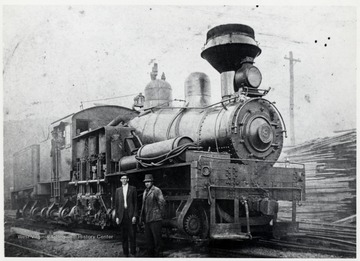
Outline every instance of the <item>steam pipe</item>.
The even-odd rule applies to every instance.
[[[227,72],[222,72],[220,76],[221,78],[221,94],[222,100],[230,98],[231,96],[234,92],[234,81],[235,71],[225,71]]]

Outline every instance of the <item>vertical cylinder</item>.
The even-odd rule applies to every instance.
[[[234,81],[235,71],[225,71],[227,72],[222,72],[220,76],[221,76],[221,93],[222,99],[230,98],[231,96],[234,92]]]
[[[185,88],[185,100],[189,103],[188,107],[203,107],[207,106],[211,104],[211,95],[210,80],[208,76],[204,73],[200,72],[193,72],[186,78],[184,86]]]

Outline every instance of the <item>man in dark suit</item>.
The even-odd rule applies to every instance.
[[[145,222],[145,235],[147,247],[147,256],[152,257],[159,257],[161,254],[161,243],[162,217],[162,213],[164,209],[165,204],[165,200],[162,193],[161,189],[153,185],[153,178],[152,174],[145,174],[144,184],[146,188],[143,194],[142,206],[141,210],[140,219]]]
[[[129,179],[127,175],[123,175],[120,179],[122,183],[122,186],[116,189],[115,197],[116,219],[116,224],[120,225],[122,237],[123,253],[127,258],[129,255],[129,238],[130,240],[130,252],[131,256],[136,256],[136,223],[138,214],[137,205],[137,192],[135,187],[128,184]]]

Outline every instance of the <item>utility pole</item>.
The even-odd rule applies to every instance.
[[[290,80],[290,126],[291,130],[290,134],[291,140],[291,145],[294,146],[295,146],[295,139],[294,120],[294,69],[293,69],[295,62],[302,62],[298,59],[295,59],[294,60],[292,51],[289,52],[289,57],[284,56],[286,57],[283,58],[289,60]]]

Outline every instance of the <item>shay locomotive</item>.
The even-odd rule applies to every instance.
[[[261,53],[251,27],[239,24],[228,24],[215,27],[208,31],[206,42],[201,54],[220,74],[222,100],[210,105],[210,80],[204,73],[194,72],[185,80],[185,100],[182,106],[174,106],[170,85],[164,78],[157,79],[157,64],[153,69],[150,82],[145,89],[145,97],[140,95],[136,101],[145,100],[142,108],[137,110],[116,106],[99,106],[86,109],[63,118],[51,124],[52,138],[14,154],[14,187],[12,199],[24,217],[76,224],[83,223],[105,227],[114,225],[114,196],[116,188],[121,185],[119,178],[121,174],[128,173],[131,183],[137,187],[140,200],[144,188],[143,181],[145,173],[151,173],[164,194],[167,203],[164,214],[164,227],[189,238],[214,239],[249,239],[258,234],[270,233],[275,229],[290,225],[296,225],[296,202],[305,198],[305,173],[303,165],[284,164],[278,161],[283,145],[285,126],[281,116],[274,104],[264,98],[268,90],[260,89],[261,73],[254,65],[254,59]],[[293,202],[292,222],[278,222],[277,216],[280,200]]]

